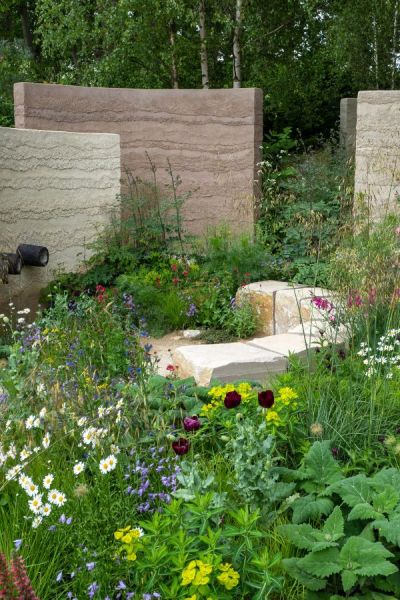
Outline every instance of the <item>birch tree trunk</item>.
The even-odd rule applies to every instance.
[[[242,10],[242,0],[236,0],[235,23],[233,39],[233,88],[241,88],[241,68],[240,45],[240,34],[241,30]]]
[[[376,89],[379,89],[379,61],[378,44],[377,27],[377,23],[376,14],[374,14],[373,17],[372,22],[374,42],[373,43],[374,61],[375,81],[375,85]]]
[[[391,85],[392,91],[395,87],[395,76],[397,68],[397,58],[396,54],[397,46],[398,24],[398,16],[399,2],[400,1],[396,0],[395,5],[394,11],[393,30],[392,58],[392,62]]]
[[[179,87],[178,75],[176,62],[175,47],[176,25],[172,20],[170,26],[170,35],[171,57],[171,75],[172,85],[174,89],[178,89]]]
[[[209,89],[208,59],[207,50],[206,36],[205,15],[205,0],[200,0],[199,7],[199,21],[200,47],[200,51],[201,69],[202,85],[203,89]]]

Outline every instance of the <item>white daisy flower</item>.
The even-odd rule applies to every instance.
[[[43,505],[41,495],[35,495],[28,503],[30,510],[35,513],[40,513],[41,511],[42,503]]]
[[[39,515],[40,516],[35,517],[32,522],[32,528],[38,528],[42,522],[43,521],[43,517]]]
[[[43,485],[45,489],[50,489],[51,487],[51,485],[54,479],[54,476],[51,474],[49,474],[45,476],[43,480]]]
[[[76,476],[83,472],[85,468],[85,466],[83,462],[79,462],[74,465],[73,470],[74,475]]]
[[[20,465],[15,465],[15,466],[11,468],[7,471],[5,476],[6,480],[10,481],[16,478],[16,477],[20,472],[22,470],[22,466]]]
[[[100,461],[99,466],[101,473],[104,474],[108,473],[109,469],[109,464],[107,459],[104,459]]]
[[[40,410],[39,415],[39,417],[42,419],[44,419],[47,413],[47,411],[46,407],[44,407]]]
[[[31,479],[30,479],[25,488],[24,488],[29,497],[33,497],[37,495],[38,493],[38,488]]]
[[[144,530],[142,528],[138,527],[134,528],[133,527],[133,531],[138,533],[137,537],[140,538],[144,536]]]
[[[61,507],[65,504],[66,500],[66,497],[64,493],[59,492],[56,500],[54,503],[56,506]]]
[[[30,415],[25,421],[25,425],[26,429],[30,430],[31,429],[34,427],[35,417],[34,415]]]
[[[85,417],[80,417],[77,422],[78,426],[82,426],[86,424],[88,419],[88,418],[84,416]]]
[[[42,446],[47,449],[50,445],[50,436],[47,432],[43,438],[42,442]]]
[[[117,459],[114,455],[110,455],[104,459],[101,460],[99,465],[100,471],[104,474],[105,474],[115,469],[117,464]]]
[[[40,425],[40,419],[41,418],[37,417],[34,419],[33,426],[34,428],[38,428]]]
[[[52,508],[50,504],[48,503],[44,504],[41,509],[41,514],[44,516],[49,516],[51,512]]]
[[[25,474],[23,472],[19,477],[18,482],[20,486],[24,489],[33,481]]]
[[[60,493],[57,489],[53,489],[49,491],[48,496],[48,501],[52,504],[57,504],[57,500],[60,494]]]
[[[20,460],[23,461],[27,460],[32,453],[32,451],[26,448],[22,448],[24,449],[20,452]]]
[[[105,460],[108,460],[109,467],[109,471],[111,471],[115,469],[117,464],[117,458],[113,455],[109,455],[107,459]]]
[[[87,445],[93,443],[96,430],[94,427],[90,427],[86,429],[85,429],[82,434],[82,439],[83,443]]]

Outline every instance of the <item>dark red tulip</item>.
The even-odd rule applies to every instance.
[[[226,394],[224,402],[225,407],[229,409],[232,408],[236,408],[241,402],[241,396],[238,392],[234,391],[231,391]]]
[[[182,455],[186,454],[189,450],[190,446],[190,441],[184,438],[179,438],[179,440],[175,441],[172,442],[172,447],[174,451],[177,455]]]
[[[258,393],[258,401],[260,406],[267,409],[272,407],[274,404],[274,394],[272,390],[266,390]]]
[[[188,416],[183,419],[183,425],[185,430],[189,432],[191,431],[195,431],[199,429],[201,425],[201,423],[198,417],[196,416]]]

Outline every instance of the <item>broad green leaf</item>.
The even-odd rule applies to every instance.
[[[369,503],[373,495],[371,488],[365,475],[360,474],[341,481],[336,487],[335,491],[339,494],[345,503],[352,507],[360,503]]]
[[[310,590],[317,591],[325,589],[327,582],[326,580],[316,577],[314,577],[300,568],[298,564],[299,560],[295,558],[290,558],[288,559],[283,559],[282,563],[283,567],[288,574],[293,578]]]
[[[373,506],[375,510],[381,513],[389,513],[394,510],[399,501],[399,495],[397,491],[393,487],[388,485],[385,490],[376,495],[373,501]]]
[[[371,542],[364,538],[356,536],[352,536],[345,543],[340,552],[340,561],[342,569],[352,571],[358,575],[372,576],[381,575],[389,575],[397,571],[397,567],[385,559],[394,557],[394,555],[389,551],[379,542]]]
[[[343,517],[342,512],[339,506],[336,506],[332,512],[327,519],[323,527],[323,531],[324,539],[329,541],[330,540],[335,541],[343,537],[344,533],[344,521]]]
[[[346,593],[347,592],[356,584],[357,580],[357,575],[353,573],[354,572],[348,570],[344,570],[341,574],[343,589]]]
[[[317,498],[313,495],[309,495],[298,499],[292,504],[293,510],[293,523],[297,524],[306,521],[321,518],[321,516],[326,516],[330,514],[334,506],[333,502],[328,498]]]
[[[283,525],[279,527],[279,532],[283,534],[293,545],[300,549],[313,550],[316,542],[324,540],[321,532],[308,524],[289,524],[287,525]]]
[[[387,486],[391,486],[394,490],[400,490],[400,471],[395,468],[389,468],[387,469],[383,469],[373,476],[370,480],[373,486],[376,487],[378,491],[381,491],[383,487]]]
[[[298,566],[303,570],[316,577],[322,578],[330,576],[341,571],[342,569],[339,559],[339,550],[336,548],[329,548],[316,552],[310,553],[298,561]]]
[[[395,513],[389,517],[389,520],[382,516],[378,519],[372,522],[372,525],[374,529],[378,530],[379,535],[385,538],[389,542],[398,546],[400,546],[400,513]]]
[[[362,503],[355,505],[348,515],[348,521],[355,520],[362,520],[375,519],[380,517],[382,514],[374,510],[372,506],[368,503]]]
[[[310,478],[320,485],[328,485],[337,482],[343,478],[340,468],[338,464],[333,457],[330,448],[330,444],[327,440],[322,442],[315,442],[305,457],[304,462],[305,469]]]

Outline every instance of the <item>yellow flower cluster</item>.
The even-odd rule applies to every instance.
[[[197,586],[206,585],[210,579],[209,575],[211,574],[213,566],[200,560],[192,560],[188,565],[182,572],[182,586],[192,585]]]
[[[202,406],[201,413],[206,416],[213,412],[217,408],[223,404],[225,397],[228,392],[235,391],[239,393],[242,398],[242,402],[248,401],[254,393],[252,390],[252,386],[249,383],[243,382],[237,385],[229,384],[222,386],[214,386],[209,390],[208,395],[210,398],[210,402]]]
[[[290,387],[283,387],[278,390],[278,394],[275,398],[274,409],[276,410],[266,410],[266,421],[276,427],[282,426],[284,424],[284,420],[281,415],[282,409],[288,408],[291,410],[296,410],[298,405],[296,401],[298,398],[297,392]]]
[[[223,572],[217,576],[218,581],[228,590],[232,589],[238,585],[240,578],[239,573],[233,569],[231,563],[224,563],[219,566],[219,569]]]
[[[138,548],[137,542],[144,534],[142,529],[138,527],[132,529],[130,525],[124,528],[121,528],[114,532],[114,536],[116,540],[124,544],[123,550],[127,551],[126,552],[126,560],[131,561],[136,560],[137,556],[136,551]]]

